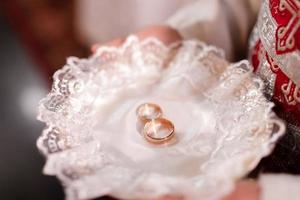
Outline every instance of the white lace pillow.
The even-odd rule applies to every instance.
[[[54,75],[54,82],[52,90],[48,96],[40,102],[38,119],[46,123],[47,127],[37,142],[38,148],[48,157],[44,170],[46,174],[55,175],[64,183],[67,199],[87,199],[108,195],[123,199],[153,199],[166,195],[178,196],[193,200],[203,199],[210,200],[217,199],[230,191],[235,181],[244,176],[257,165],[261,158],[269,154],[278,138],[284,131],[284,126],[272,111],[273,103],[267,101],[262,92],[262,81],[252,74],[252,70],[247,61],[231,64],[226,62],[221,51],[197,41],[183,41],[167,47],[155,38],[149,38],[140,42],[135,36],[130,36],[121,48],[103,47],[98,50],[97,54],[87,59],[69,58],[66,65]],[[153,102],[162,107],[166,116],[174,123],[177,137],[176,143],[168,145],[151,145],[138,132],[136,126],[136,110],[139,105],[147,102]]]

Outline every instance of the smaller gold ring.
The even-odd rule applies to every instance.
[[[150,143],[160,144],[166,142],[170,140],[174,137],[174,127],[173,123],[166,119],[162,118],[158,118],[148,121],[145,125],[143,130],[143,134],[147,141],[152,142]]]
[[[144,103],[138,107],[136,111],[137,115],[142,121],[146,122],[150,120],[156,119],[162,116],[163,113],[161,108],[157,105],[152,103]]]

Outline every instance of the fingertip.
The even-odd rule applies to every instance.
[[[145,29],[137,33],[136,35],[142,40],[148,37],[155,37],[161,40],[164,44],[168,45],[174,42],[181,40],[182,38],[178,31],[168,26],[160,25],[156,25],[158,26],[152,26]]]
[[[183,197],[179,197],[171,196],[167,195],[167,196],[162,197],[158,199],[155,200],[184,200],[184,198]]]
[[[234,191],[229,195],[222,200],[259,200],[259,193],[260,191],[257,182],[249,180],[245,180],[247,181],[242,181],[238,183],[235,187]]]
[[[99,47],[101,45],[97,44],[93,44],[95,45],[92,45],[91,50],[92,53],[95,53]]]

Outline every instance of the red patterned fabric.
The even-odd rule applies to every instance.
[[[272,16],[278,24],[276,32],[276,51],[278,54],[282,54],[293,51],[300,48],[300,0],[269,0],[269,4]]]
[[[280,116],[284,118],[287,122],[295,126],[300,127],[300,90],[298,86],[287,76],[283,73],[279,66],[274,63],[274,59],[265,51],[263,46],[260,40],[258,40],[253,49],[251,59],[254,69],[256,73],[260,66],[262,58],[266,59],[268,66],[271,71],[275,76],[275,84],[274,84],[272,100],[275,102]]]
[[[268,29],[276,31],[272,32],[259,32],[259,38],[252,48],[251,55],[251,60],[254,67],[254,71],[264,79],[267,84],[272,89],[266,90],[268,94],[275,103],[277,107],[276,108],[280,116],[286,120],[288,124],[298,127],[297,129],[300,131],[300,86],[296,85],[295,81],[282,70],[286,66],[280,66],[280,61],[283,55],[288,61],[292,54],[300,55],[299,49],[300,45],[300,0],[266,0],[267,3],[263,4],[263,6],[267,6],[270,11],[270,16],[276,24],[276,29]],[[268,38],[273,35],[276,39],[275,43],[276,52],[275,56],[271,53],[273,50],[264,45],[268,45]],[[292,65],[292,67],[300,70],[300,63]],[[267,19],[265,17],[268,13],[261,13],[260,19]],[[259,30],[263,28],[258,25],[257,29]],[[262,26],[268,22],[263,21]]]
[[[298,127],[300,131],[300,86],[296,85],[294,81],[290,78],[281,70],[283,66],[278,66],[277,57],[271,57],[261,41],[260,36],[251,50],[251,59],[254,69],[254,71],[260,75],[265,75],[265,82],[269,83],[272,87],[272,94],[269,94],[276,105],[279,115],[285,119],[287,123]],[[285,56],[290,56],[290,52],[299,53],[299,45],[300,41],[299,32],[300,34],[299,27],[300,22],[299,17],[299,8],[293,0],[270,0],[269,4],[272,15],[278,24],[276,31],[271,34],[276,34],[276,51],[277,55],[285,54]],[[282,11],[283,5],[287,6],[290,5],[290,9],[292,8],[298,11],[294,17],[288,9]],[[281,38],[282,28],[288,32]],[[261,71],[261,68],[267,68],[270,70],[266,73],[265,69]],[[276,77],[272,84],[271,76]],[[300,69],[300,62],[299,64],[299,71]]]
[[[262,50],[262,45],[260,40],[258,40],[255,45],[252,51],[252,55],[251,59],[254,70],[255,73],[258,68],[260,64],[260,57],[259,59],[261,48]]]

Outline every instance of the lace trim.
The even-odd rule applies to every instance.
[[[38,119],[46,123],[47,127],[37,142],[37,146],[48,159],[44,170],[46,174],[55,175],[62,181],[66,189],[67,199],[86,199],[98,197],[104,195],[111,195],[125,199],[149,199],[168,194],[187,197],[185,199],[217,199],[231,190],[236,179],[242,177],[257,165],[261,158],[269,154],[278,138],[283,134],[285,128],[283,122],[277,118],[272,111],[273,103],[266,100],[262,93],[263,84],[261,80],[252,74],[252,67],[245,61],[230,65],[224,59],[223,52],[198,41],[183,41],[167,47],[155,38],[149,38],[141,42],[134,36],[130,36],[121,48],[105,47],[98,49],[96,55],[86,59],[68,58],[67,63],[63,68],[55,73],[53,87],[49,95],[40,102]],[[183,174],[176,176],[172,176],[136,167],[130,160],[97,139],[93,134],[93,128],[95,124],[93,105],[97,104],[97,99],[103,95],[109,95],[111,90],[117,91],[123,86],[135,82],[144,76],[162,76],[154,69],[163,70],[168,68],[175,69],[170,74],[174,76],[182,73],[180,66],[199,66],[202,72],[199,87],[205,98],[214,105],[214,113],[218,122],[215,128],[215,133],[208,136],[198,135],[187,137],[180,143],[171,148],[162,149],[169,155],[195,156],[195,162],[203,160],[199,166],[201,173],[195,176],[187,177]]]

